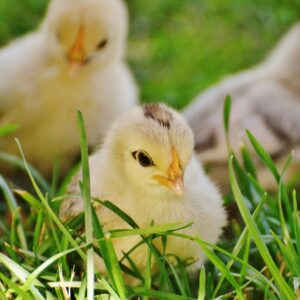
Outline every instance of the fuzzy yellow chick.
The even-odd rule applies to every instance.
[[[295,156],[292,164],[288,171],[286,178],[288,179],[300,171],[300,80],[300,23],[293,26],[281,40],[266,60],[259,65],[249,70],[228,78],[199,95],[192,104],[187,107],[183,113],[195,135],[195,147],[201,161],[206,165],[210,166],[211,174],[217,183],[223,186],[224,190],[228,190],[229,185],[227,163],[227,152],[222,115],[224,100],[227,94],[232,95],[232,102],[230,132],[230,141],[236,153],[238,153],[241,141],[245,140],[245,128],[249,129],[271,155],[280,168],[282,168],[289,154],[294,150]],[[272,190],[277,186],[270,172],[258,164],[258,176],[265,188]]]
[[[183,117],[172,109],[162,104],[150,104],[139,107],[133,108],[117,119],[109,130],[100,149],[89,159],[91,182],[91,196],[101,199],[108,199],[130,216],[141,227],[150,226],[153,221],[155,225],[179,222],[186,224],[193,222],[192,226],[181,231],[187,234],[200,236],[204,240],[210,243],[216,243],[222,233],[222,229],[226,223],[226,215],[222,203],[222,199],[216,187],[204,173],[200,164],[195,157],[193,134]],[[205,257],[199,246],[195,242],[177,237],[168,237],[166,253],[172,253],[183,259],[191,258],[196,261],[190,268],[197,269],[203,264]],[[111,211],[102,206],[97,206],[97,214],[105,230],[120,229],[128,228],[128,224]],[[60,209],[60,218],[65,221],[83,211],[83,200],[77,197],[64,200]],[[123,257],[123,252],[127,252],[140,241],[140,236],[131,236],[112,240],[119,260]],[[146,266],[147,246],[143,245],[135,249],[130,256],[142,272]],[[82,177],[79,172],[73,179],[69,188],[69,194],[79,194],[78,180]],[[106,272],[102,260],[98,258],[96,262],[97,269],[101,272]],[[162,250],[161,241],[154,240],[158,249]]]
[[[65,171],[71,165],[78,153],[79,144],[76,121],[76,112],[79,108],[84,113],[89,140],[89,146],[95,146],[114,118],[137,103],[138,94],[135,82],[128,68],[123,59],[126,41],[128,23],[127,10],[122,0],[52,0],[49,5],[47,13],[39,29],[17,40],[0,50],[0,126],[6,124],[19,124],[19,129],[13,134],[0,140],[0,150],[14,154],[18,154],[18,149],[13,137],[19,138],[28,161],[38,168],[45,175],[49,175],[52,171],[54,159],[58,159],[61,171]],[[0,173],[4,167],[1,162]]]

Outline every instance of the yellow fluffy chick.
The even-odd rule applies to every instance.
[[[235,151],[239,152],[240,143],[245,137],[245,128],[249,129],[276,161],[279,167],[282,167],[289,153],[295,149],[295,156],[294,161],[287,175],[287,180],[299,170],[300,154],[300,83],[299,79],[300,73],[300,24],[298,23],[284,36],[267,59],[259,65],[249,70],[228,78],[199,95],[191,105],[183,112],[195,135],[195,146],[201,160],[206,165],[210,166],[211,174],[218,184],[223,185],[224,189],[228,189],[227,151],[225,139],[222,113],[225,95],[230,94],[232,98],[230,133],[230,141]],[[258,164],[258,174],[262,183],[266,188],[271,190],[275,188],[275,181],[267,170]]]
[[[123,60],[124,49],[126,44],[127,28],[128,23],[126,7],[121,0],[54,0],[50,2],[47,14],[39,29],[32,33],[11,43],[0,51],[0,126],[5,124],[12,123],[19,125],[19,130],[5,139],[1,137],[0,144],[0,150],[15,154],[19,152],[13,137],[19,138],[28,160],[47,176],[52,171],[54,157],[58,158],[62,172],[69,167],[78,153],[79,145],[76,121],[76,112],[79,108],[83,113],[85,118],[89,145],[94,146],[106,130],[113,119],[118,115],[136,104],[138,95],[136,85],[128,68]]]
[[[179,222],[185,224],[193,222],[192,227],[182,230],[187,234],[199,236],[207,242],[216,243],[226,222],[226,217],[220,194],[214,185],[204,173],[200,164],[194,156],[194,144],[192,132],[182,116],[170,108],[162,104],[151,104],[134,108],[117,119],[108,132],[102,146],[90,159],[91,192],[93,197],[110,200],[135,220],[140,227],[150,226],[153,221],[155,225]],[[168,237],[167,252],[174,254],[183,259],[190,258],[196,260],[192,267],[197,268],[204,262],[204,256],[200,247],[195,242],[175,237]],[[96,209],[100,220],[106,230],[129,228],[125,222],[108,209],[100,206]],[[63,201],[60,211],[60,218],[65,221],[83,211],[83,202],[81,198],[70,198]],[[136,244],[141,240],[137,235],[113,240],[117,255],[119,259]],[[129,255],[141,270],[145,268],[147,252],[147,246],[143,245]],[[70,194],[79,194],[78,181],[81,176],[80,173],[74,177],[69,189]],[[96,259],[96,266],[100,272],[105,272],[102,260]],[[161,251],[162,245],[156,240],[156,245]]]

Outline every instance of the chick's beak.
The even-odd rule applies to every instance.
[[[69,75],[72,77],[78,75],[83,64],[85,59],[84,40],[84,31],[82,26],[81,25],[78,32],[74,42],[72,46],[67,55],[70,64],[69,71]]]
[[[171,189],[179,196],[183,196],[184,192],[183,176],[183,172],[180,166],[178,155],[175,149],[173,147],[172,149],[172,160],[170,164],[169,168],[167,172],[168,176],[166,177],[159,175],[155,175],[154,174],[153,179],[157,180],[160,184],[164,185]]]

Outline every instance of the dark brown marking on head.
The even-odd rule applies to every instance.
[[[158,104],[147,104],[143,106],[144,117],[145,116],[146,118],[150,118],[157,122],[162,126],[169,129],[171,124],[172,118],[172,113],[166,108],[162,105]]]

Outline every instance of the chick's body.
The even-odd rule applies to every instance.
[[[65,0],[61,1],[53,0],[50,5],[47,16],[38,31],[19,39],[0,51],[0,125],[12,123],[19,125],[19,129],[13,134],[0,140],[0,150],[15,154],[19,152],[13,137],[19,138],[28,160],[47,176],[51,173],[54,158],[58,157],[62,172],[70,166],[78,152],[79,143],[76,122],[76,110],[80,109],[85,117],[90,146],[95,146],[114,118],[122,112],[135,105],[137,101],[137,91],[135,83],[127,66],[123,61],[123,57],[127,28],[127,20],[126,9],[121,1],[96,0],[80,1]],[[82,41],[75,44],[81,35]],[[82,57],[77,58],[78,53],[82,53]],[[71,48],[76,44],[75,50]]]
[[[108,133],[101,149],[90,158],[91,186],[92,196],[102,199],[107,199],[111,201],[129,215],[141,227],[149,227],[153,221],[155,225],[179,222],[186,224],[193,222],[192,226],[181,231],[193,236],[197,235],[211,243],[216,243],[222,231],[226,219],[221,197],[213,183],[204,174],[201,167],[193,154],[193,139],[191,131],[180,115],[163,105],[154,104],[136,108],[128,112],[115,123]],[[198,267],[204,262],[204,256],[196,242],[175,237],[168,237],[167,246],[167,252],[174,254],[183,259],[195,259],[194,269]],[[112,212],[104,207],[98,207],[97,212],[99,219],[106,230],[128,228],[127,224]],[[63,202],[60,212],[60,216],[64,221],[83,210],[83,201],[76,199],[68,199]],[[133,236],[124,238],[114,239],[114,245],[119,259],[123,257],[123,252],[127,252],[140,241],[140,237]],[[147,246],[143,245],[134,250],[130,256],[140,269],[144,269],[146,262]],[[71,194],[79,192],[78,185],[79,173],[73,180],[70,190]],[[101,260],[97,260],[97,266],[101,273],[105,271]],[[159,240],[155,241],[158,250],[163,250]],[[150,160],[146,159],[143,155],[147,156]],[[146,115],[150,110],[150,116]],[[149,165],[145,166],[146,161]]]
[[[192,129],[195,135],[195,143],[196,151],[204,164],[209,165],[216,182],[222,184],[225,190],[229,187],[227,164],[227,150],[223,122],[223,106],[226,95],[231,95],[232,99],[230,126],[230,141],[235,151],[239,153],[240,142],[244,140],[245,134],[245,129],[249,129],[282,168],[290,151],[295,149],[295,158],[287,175],[291,177],[299,169],[300,157],[300,84],[299,80],[300,72],[300,24],[298,23],[283,37],[266,61],[251,69],[230,77],[199,95],[192,104],[187,107],[183,113]],[[269,189],[274,189],[275,183],[270,173],[258,164],[258,174],[264,186]]]

